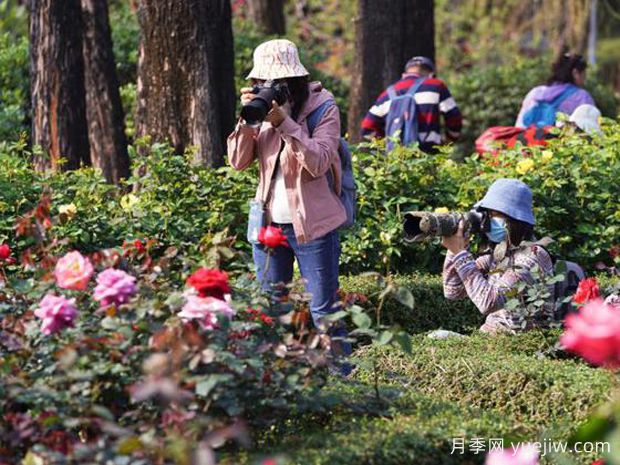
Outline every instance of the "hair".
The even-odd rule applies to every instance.
[[[302,108],[309,96],[309,77],[307,76],[287,78],[285,80],[290,93],[291,106],[291,118],[296,121]]]
[[[569,83],[574,84],[573,70],[583,71],[587,68],[587,64],[582,55],[570,53],[564,53],[552,64],[552,73],[547,82],[548,85],[559,82],[560,83]]]
[[[509,244],[512,246],[519,246],[523,240],[527,241],[534,240],[534,229],[533,225],[508,217],[506,217],[506,220],[508,232]]]

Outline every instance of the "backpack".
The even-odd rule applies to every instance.
[[[508,143],[511,139],[515,138],[524,131],[524,129],[512,126],[495,126],[487,129],[476,139],[475,144],[476,151],[480,154],[490,153],[495,154],[498,152],[499,146],[508,145]]]
[[[538,246],[545,250],[550,256],[554,266],[554,276],[562,275],[563,279],[554,283],[555,317],[556,321],[563,321],[568,314],[577,311],[577,309],[569,298],[573,296],[577,290],[580,281],[585,279],[585,274],[581,266],[577,263],[557,258],[547,250],[547,245],[553,240],[547,237],[545,237],[540,240],[535,242],[525,242],[524,245],[529,246]]]
[[[386,117],[386,126],[387,152],[393,150],[394,146],[393,137],[399,137],[402,145],[406,146],[418,141],[418,124],[417,111],[415,99],[415,94],[425,80],[424,78],[419,78],[413,84],[404,94],[398,95],[393,85],[387,88],[390,104],[389,111]]]
[[[543,146],[547,145],[547,140],[556,136],[550,132],[552,126],[546,126],[542,128],[531,126],[527,128],[523,128],[511,126],[498,126],[491,127],[486,130],[475,140],[475,146],[477,153],[483,155],[488,154],[497,155],[501,147],[514,148],[518,142],[525,146]]]
[[[556,260],[554,266],[554,271],[556,276],[562,274],[564,279],[556,283],[554,289],[556,304],[556,319],[563,320],[568,314],[576,311],[576,308],[570,300],[564,301],[569,297],[573,296],[577,290],[580,281],[585,279],[585,274],[581,266],[574,262],[563,260]]]
[[[561,94],[551,101],[536,101],[535,105],[524,114],[523,121],[524,126],[536,125],[538,127],[550,126],[555,124],[556,120],[556,114],[561,103],[577,91],[578,87],[570,84]]]
[[[341,164],[341,187],[340,198],[341,202],[345,208],[347,217],[346,222],[341,227],[349,227],[354,224],[356,215],[356,186],[353,171],[351,154],[348,144],[344,138],[340,138],[338,152]],[[309,114],[307,118],[307,125],[311,137],[318,123],[328,108],[336,103],[332,100],[327,100]],[[333,173],[330,168],[326,174],[330,185],[335,192]]]

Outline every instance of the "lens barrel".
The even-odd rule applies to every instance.
[[[263,122],[267,114],[272,109],[272,102],[275,98],[276,92],[272,87],[260,87],[255,97],[246,105],[241,108],[241,117],[247,124],[254,125]]]
[[[419,242],[429,237],[451,236],[457,232],[459,223],[462,219],[464,223],[464,231],[467,233],[478,233],[488,231],[489,227],[487,220],[488,216],[485,212],[474,210],[464,213],[453,212],[445,213],[436,213],[420,211],[405,212],[403,225],[404,233],[404,240],[407,242]]]

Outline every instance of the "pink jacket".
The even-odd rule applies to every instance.
[[[258,159],[260,178],[255,199],[265,201],[272,183],[276,164],[282,141],[284,145],[280,158],[289,204],[293,218],[293,226],[298,243],[304,243],[319,238],[342,225],[346,220],[346,212],[339,198],[341,186],[341,167],[338,152],[340,137],[340,124],[339,111],[336,105],[329,107],[317,125],[311,138],[306,123],[307,116],[325,101],[334,98],[332,94],[322,88],[320,82],[312,82],[310,86],[309,96],[296,121],[289,116],[276,128],[265,121],[259,128],[247,126],[239,123],[228,139],[228,158],[231,165],[238,170],[246,169],[254,159]],[[329,184],[326,174],[329,169],[333,170],[336,194]]]

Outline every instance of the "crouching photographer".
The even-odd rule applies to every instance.
[[[469,298],[487,319],[480,329],[484,332],[516,332],[536,327],[545,327],[554,321],[554,284],[548,284],[549,297],[536,313],[524,316],[522,311],[504,308],[511,290],[515,290],[519,283],[533,284],[537,276],[551,277],[555,274],[552,258],[542,246],[533,244],[535,219],[532,208],[532,192],[527,185],[517,179],[499,179],[492,184],[483,199],[474,206],[476,210],[461,216],[461,220],[455,220],[455,214],[449,214],[439,219],[408,217],[409,225],[405,221],[405,232],[410,240],[418,240],[426,234],[442,235],[442,244],[447,250],[443,271],[444,297],[453,300]],[[476,257],[468,249],[472,233],[478,233],[481,237],[483,252]]]

